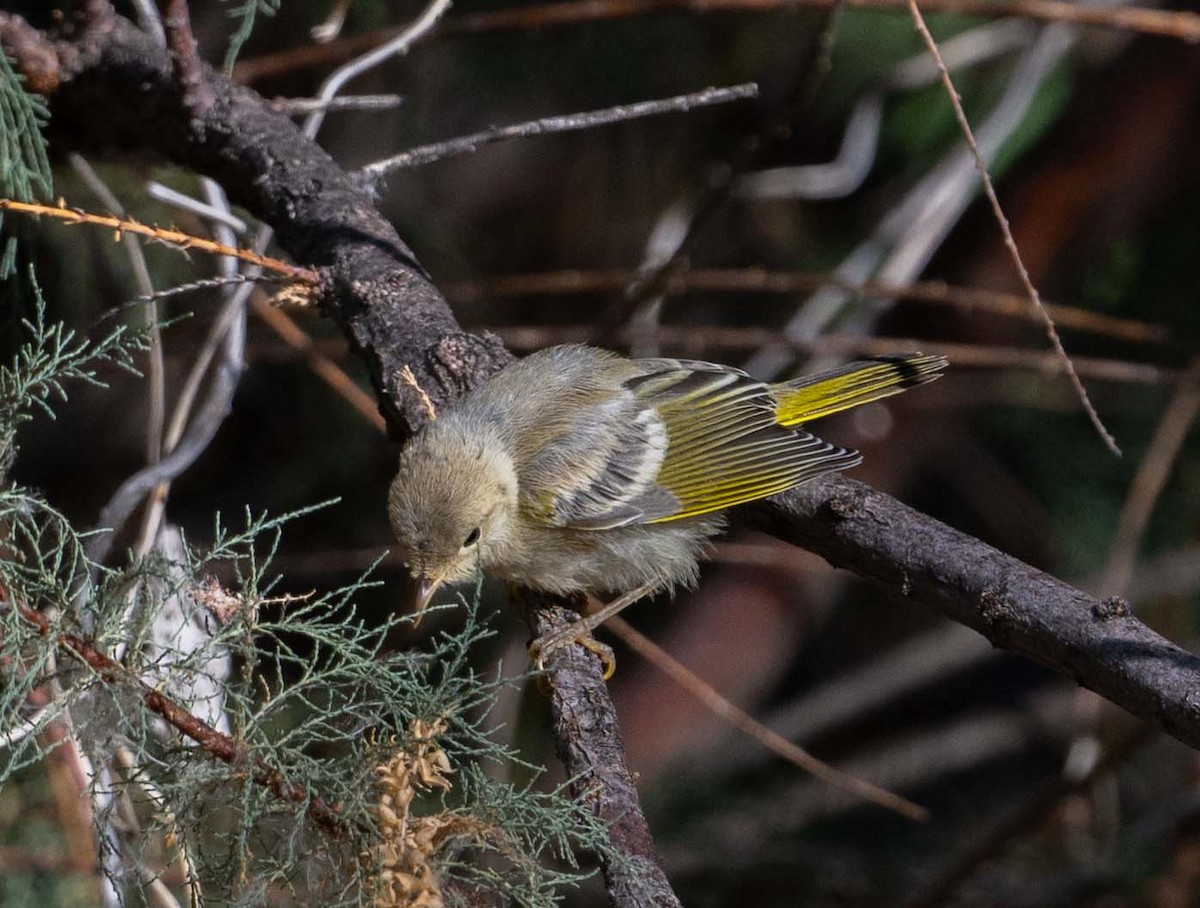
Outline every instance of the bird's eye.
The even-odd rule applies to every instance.
[[[463,541],[463,548],[467,548],[476,544],[480,537],[480,528],[476,527],[471,530]]]

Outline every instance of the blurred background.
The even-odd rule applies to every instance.
[[[905,8],[857,10],[789,4],[579,4],[566,24],[534,5],[464,0],[410,53],[359,76],[341,94],[400,95],[379,109],[329,112],[318,138],[346,168],[492,126],[755,81],[758,98],[565,134],[518,139],[387,176],[378,201],[470,330],[494,330],[519,353],[562,341],[591,341],[643,355],[678,355],[742,365],[763,376],[787,376],[859,355],[913,349],[946,353],[953,364],[943,381],[816,427],[821,436],[865,454],[853,476],[1092,593],[1127,596],[1145,622],[1187,648],[1196,644],[1200,581],[1200,434],[1192,431],[1200,334],[1200,50],[1175,37],[1016,19],[928,14],[994,179],[1017,244],[1099,413],[1125,452],[1114,458],[1088,421],[1027,301],[965,149],[951,105]],[[612,685],[629,754],[668,871],[685,905],[1200,905],[1200,766],[1194,754],[1033,663],[995,651],[982,637],[773,540],[739,531],[720,544],[696,592],[631,608],[626,618],[733,702],[818,757],[928,807],[932,819],[918,823],[825,786],[730,726],[613,636],[620,666]],[[367,384],[333,323],[302,311],[290,315],[313,343],[298,351],[261,317],[249,318],[244,372],[221,430],[171,491],[166,515],[198,543],[211,535],[214,513],[283,512],[336,496],[340,503],[290,526],[275,562],[286,590],[327,589],[354,579],[390,545],[384,502],[397,447],[312,368],[315,354]],[[28,424],[13,473],[83,527],[145,458],[146,383],[113,371],[110,389],[73,388],[57,419]],[[337,4],[296,0],[258,21],[233,72],[268,98],[311,98],[332,71],[420,13],[419,3],[353,0],[338,38],[316,45],[310,33]],[[51,314],[82,330],[139,292],[126,255],[105,231],[24,226],[22,254],[34,260]],[[90,162],[136,218],[205,232],[197,216],[150,197],[150,180],[198,196],[196,178],[141,159]],[[168,406],[190,372],[220,303],[200,293],[163,303]],[[497,704],[494,716],[535,761],[555,766],[544,699],[532,688]],[[527,631],[500,587],[490,589],[500,633],[480,662],[523,671]],[[191,4],[203,58],[219,66],[238,23],[228,5]],[[146,251],[156,288],[212,275],[213,262],[155,246]],[[405,605],[400,568],[386,559],[361,604],[378,617]],[[68,160],[55,158],[55,193],[90,211],[107,208]],[[54,824],[54,802],[31,791],[0,820]],[[447,610],[395,645],[411,646],[457,619]],[[571,897],[580,906],[603,903],[598,885]]]

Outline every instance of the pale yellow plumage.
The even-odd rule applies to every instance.
[[[422,584],[424,602],[440,584],[469,579],[479,563],[493,574],[528,587],[559,593],[621,591],[693,582],[708,539],[723,527],[722,510],[780,492],[819,475],[858,464],[858,453],[831,445],[796,427],[803,422],[873,401],[936,378],[947,363],[941,357],[913,354],[854,363],[820,375],[774,385],[759,382],[738,370],[710,363],[662,359],[632,360],[593,348],[568,346],[547,349],[509,366],[446,409],[405,447],[389,497],[389,513],[404,560]]]

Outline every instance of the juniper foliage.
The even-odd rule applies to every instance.
[[[0,50],[0,195],[25,201],[32,201],[38,193],[48,196],[52,193],[52,179],[45,140],[42,131],[48,117],[47,109],[41,97],[25,91],[23,77],[15,72],[9,59]],[[12,275],[16,251],[15,239],[10,237],[5,242],[0,255],[0,281]]]
[[[379,844],[379,766],[400,749],[430,745],[443,755],[445,785],[412,788],[406,810],[435,833],[418,843],[439,904],[554,905],[562,889],[587,875],[575,855],[605,848],[605,830],[561,791],[543,792],[498,781],[509,767],[529,768],[516,753],[497,742],[487,714],[501,686],[524,681],[475,667],[477,648],[492,632],[478,610],[479,594],[464,600],[462,628],[441,634],[427,651],[387,651],[384,640],[407,615],[372,625],[356,612],[355,596],[372,583],[369,573],[345,588],[298,598],[281,595],[271,561],[285,527],[316,508],[276,517],[246,513],[235,530],[217,516],[209,543],[200,547],[176,532],[175,541],[117,566],[92,563],[85,552],[86,535],[34,491],[9,484],[0,493],[0,787],[25,784],[58,748],[73,747],[87,773],[99,860],[114,900],[127,904],[148,904],[147,887],[166,885],[207,905],[320,904],[327,906],[385,904]],[[0,373],[0,427],[11,459],[16,425],[37,413],[48,414],[71,380],[98,383],[96,368],[105,361],[129,367],[142,339],[124,328],[92,342],[47,322],[40,301],[25,346]],[[187,735],[154,704],[164,696],[204,724]],[[437,727],[436,742],[417,742],[414,729]],[[22,609],[34,610],[49,622],[41,628]]]

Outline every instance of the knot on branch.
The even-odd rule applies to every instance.
[[[987,588],[980,594],[980,616],[987,625],[995,626],[1012,620],[1014,616],[1012,603],[1005,591]]]
[[[867,494],[865,487],[851,486],[839,487],[829,498],[827,502],[828,509],[837,517],[843,519],[851,519],[861,514],[865,507]]]
[[[1127,601],[1119,596],[1110,596],[1094,604],[1091,609],[1093,617],[1097,620],[1103,622],[1130,616],[1130,609]]]

